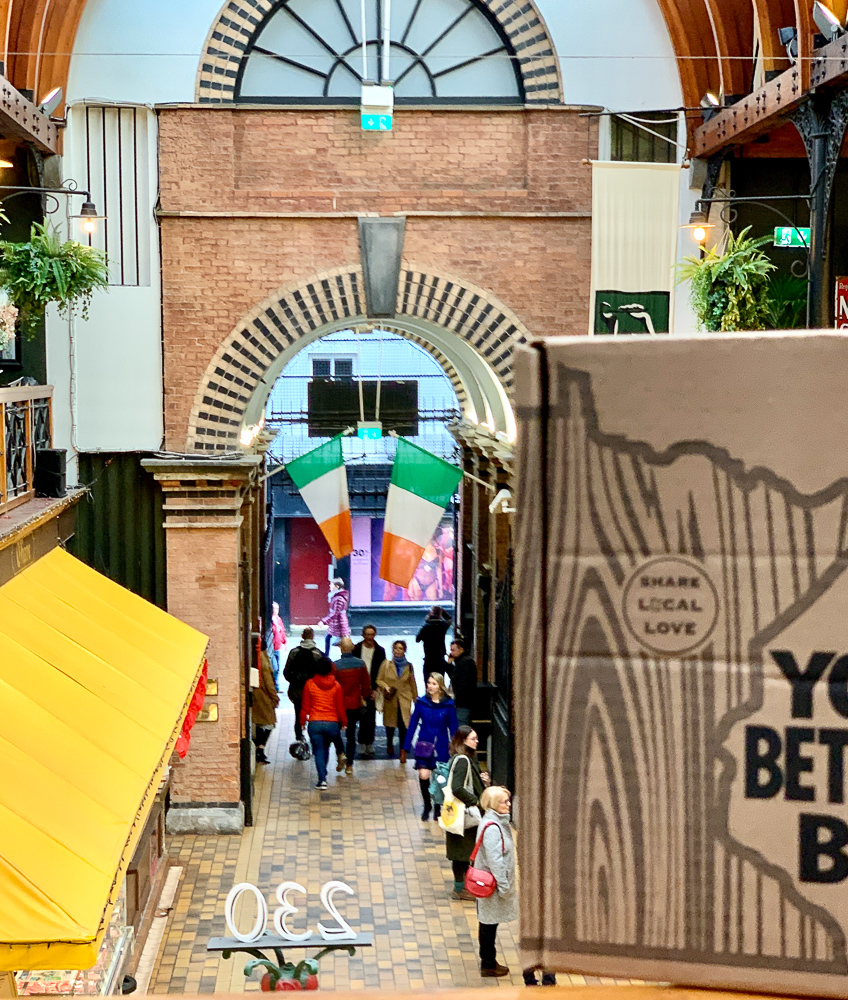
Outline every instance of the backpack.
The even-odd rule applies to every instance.
[[[440,806],[444,804],[444,792],[450,777],[450,769],[453,763],[441,762],[436,763],[431,776],[429,789],[433,803]]]

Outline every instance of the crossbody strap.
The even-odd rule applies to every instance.
[[[480,832],[469,860],[472,864],[476,858],[477,854],[482,843],[483,837],[487,828],[491,826],[497,826],[501,834],[503,850],[505,851],[505,841],[503,831],[499,824],[494,821],[490,821],[484,826]]]

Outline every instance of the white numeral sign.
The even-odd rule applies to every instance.
[[[267,904],[259,889],[253,884],[244,882],[233,886],[227,897],[225,907],[225,921],[230,934],[243,943],[256,943],[264,936],[268,915]],[[318,930],[324,941],[343,942],[357,939],[356,933],[341,916],[333,899],[335,893],[342,892],[353,897],[354,891],[348,884],[334,879],[324,884],[320,892],[321,903],[335,922],[335,926],[326,926],[319,922]],[[303,942],[312,937],[313,931],[308,929],[301,934],[290,930],[287,919],[300,911],[289,899],[289,893],[296,892],[306,895],[306,890],[299,882],[285,881],[278,886],[275,894],[279,905],[273,913],[273,928],[279,937],[292,942]],[[248,934],[238,930],[235,923],[235,906],[241,895],[246,892],[252,894],[256,901],[257,908],[256,921]]]

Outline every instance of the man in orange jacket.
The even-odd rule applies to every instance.
[[[327,789],[327,767],[330,745],[339,738],[342,727],[347,727],[347,717],[342,688],[334,676],[334,664],[329,658],[323,657],[316,662],[316,674],[304,685],[301,707],[300,721],[302,726],[306,725],[313,751],[318,776],[317,789]]]

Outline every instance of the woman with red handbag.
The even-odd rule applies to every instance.
[[[496,936],[498,924],[516,919],[518,915],[518,902],[515,875],[516,870],[514,845],[510,824],[511,793],[504,786],[494,786],[485,790],[480,798],[480,807],[484,814],[479,826],[480,831],[466,878],[466,888],[476,896],[479,927],[478,938],[482,977],[502,977],[509,974],[508,967],[498,964],[496,957]]]
[[[438,673],[432,673],[427,680],[425,696],[417,699],[407,732],[404,747],[405,752],[413,751],[424,805],[421,820],[427,822],[431,812],[430,778],[437,761],[444,762],[448,761],[450,740],[458,725],[454,702],[447,694],[443,676]],[[436,806],[434,819],[438,817],[440,807]]]

